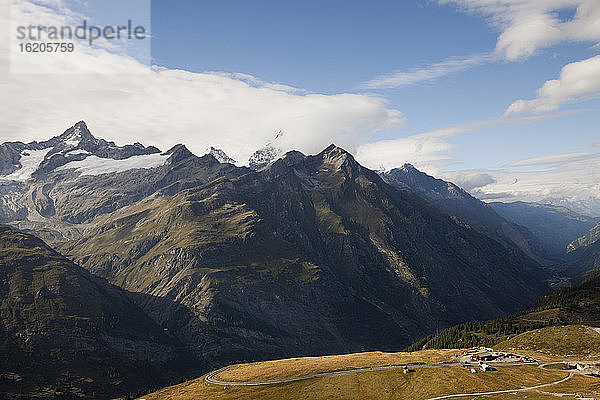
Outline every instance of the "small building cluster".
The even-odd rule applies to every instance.
[[[471,369],[472,374],[478,372],[473,366],[479,367],[482,372],[485,372],[493,370],[491,363],[495,365],[527,363],[534,363],[537,361],[528,357],[512,353],[494,351],[493,349],[482,347],[476,347],[464,351],[454,357],[466,367]]]

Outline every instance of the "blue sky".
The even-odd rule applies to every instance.
[[[408,162],[433,175],[456,182],[482,199],[520,200],[559,203],[600,215],[600,2],[596,0],[535,0],[279,1],[119,0],[11,0],[10,19],[0,30],[15,24],[78,24],[84,17],[99,24],[123,23],[130,19],[150,26],[152,38],[138,43],[98,39],[92,47],[78,41],[76,53],[35,56],[19,53],[14,37],[8,52],[0,52],[0,58],[9,56],[10,73],[0,72],[6,95],[0,99],[0,140],[32,140],[52,137],[83,118],[96,135],[122,144],[136,141],[166,149],[181,142],[200,155],[210,146],[220,147],[243,166],[255,150],[273,140],[279,130],[286,133],[274,144],[283,152],[293,149],[312,154],[334,142],[352,152],[362,164],[375,169],[390,169]],[[134,48],[151,44],[152,63],[141,60]]]
[[[156,64],[199,72],[206,71],[244,72],[265,81],[282,83],[317,93],[374,93],[385,98],[406,116],[410,124],[402,135],[424,132],[470,121],[499,117],[515,99],[531,98],[544,82],[557,76],[564,65],[595,55],[597,51],[589,43],[565,43],[542,50],[526,60],[512,62],[501,60],[448,75],[443,78],[392,89],[372,90],[361,89],[360,84],[379,75],[427,66],[453,56],[465,56],[493,51],[499,32],[479,16],[461,12],[451,5],[440,5],[431,1],[312,1],[292,2],[270,1],[154,1],[152,3],[153,59]],[[496,168],[517,160],[551,153],[590,151],[600,135],[597,128],[600,122],[599,102],[593,101],[569,107],[582,112],[527,124],[484,128],[452,140],[460,149],[456,154],[456,165],[448,165],[443,168]],[[397,132],[382,131],[369,140],[398,136]],[[572,17],[573,9],[562,10],[564,17]]]
[[[395,69],[427,64],[452,55],[490,50],[494,46],[496,37],[479,19],[457,13],[451,8],[423,2],[379,1],[375,3],[362,1],[254,1],[177,1],[175,8],[172,2],[154,0],[153,5],[153,56],[156,62],[171,67],[203,71],[210,70],[248,73],[261,78],[282,82],[314,91],[329,93],[351,90],[361,82]]]

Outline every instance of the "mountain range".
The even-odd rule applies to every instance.
[[[226,357],[224,345],[237,350],[230,357],[258,358],[260,354],[272,357],[305,353],[342,352],[380,348],[392,350],[424,332],[463,319],[475,319],[482,315],[501,315],[536,299],[546,290],[536,275],[540,273],[536,264],[517,251],[511,252],[497,242],[449,218],[412,193],[399,191],[386,184],[376,173],[361,167],[345,150],[332,146],[313,157],[293,152],[263,169],[233,178],[224,178],[169,196],[157,193],[97,221],[97,230],[60,248],[85,268],[126,289],[173,300],[168,309],[161,309],[162,304],[142,304],[145,309],[159,322],[178,332],[205,356],[213,353],[216,360]]]
[[[30,266],[27,262],[15,264],[10,258],[20,252],[33,255],[33,272],[42,265],[59,283],[45,280],[50,292],[63,281],[91,280],[96,283],[79,294],[81,305],[101,296],[106,304],[90,307],[100,313],[89,316],[81,308],[43,314],[49,325],[62,321],[66,315],[92,322],[115,314],[122,322],[130,312],[139,323],[124,326],[120,332],[134,342],[171,347],[172,358],[140,360],[152,364],[158,378],[167,379],[173,371],[184,374],[186,362],[201,370],[234,362],[292,356],[402,349],[428,333],[463,322],[501,317],[528,306],[550,290],[547,281],[553,261],[540,238],[529,228],[508,219],[455,185],[423,174],[410,165],[382,174],[363,167],[346,151],[333,144],[315,156],[294,151],[279,155],[276,141],[258,151],[250,168],[237,166],[222,150],[211,148],[200,158],[180,144],[165,152],[138,144],[121,147],[93,136],[83,121],[63,133],[45,142],[1,144],[0,176],[0,222],[20,230],[3,228],[2,246],[20,246],[0,260],[5,287],[20,287],[20,293],[5,289],[0,300],[9,305],[0,322],[5,345],[11,347],[33,323],[12,317],[26,311],[29,303],[12,300],[33,297],[43,288],[32,273],[18,270]],[[102,350],[103,356],[116,358],[115,365],[135,365],[118,350]],[[570,263],[589,259],[595,250],[573,250]],[[94,342],[115,334],[109,328],[90,331]],[[595,249],[596,240],[581,239],[582,249]],[[135,376],[127,388],[132,391],[145,384]],[[77,325],[62,324],[63,333],[80,332]],[[18,356],[9,355],[2,369],[7,372]],[[184,349],[191,361],[178,361],[179,347]],[[67,366],[76,364],[76,357],[65,358]],[[108,295],[93,291],[99,284]]]

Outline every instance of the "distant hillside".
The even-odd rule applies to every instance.
[[[494,202],[489,205],[500,215],[508,220],[526,227],[538,238],[546,251],[551,255],[563,255],[567,252],[567,247],[571,242],[584,235],[596,224],[600,222],[600,218],[585,216],[572,211],[564,207],[543,204],[520,202],[506,203]]]
[[[112,398],[173,381],[179,376],[186,375],[186,358],[179,353],[177,341],[166,334],[130,300],[125,292],[73,264],[35,237],[0,225],[0,398],[7,399],[56,398]]]
[[[593,326],[600,326],[600,270],[596,270],[582,283],[575,287],[559,289],[543,297],[533,306],[506,318],[480,322],[471,322],[454,326],[423,338],[408,348],[410,351],[419,350],[423,348],[460,348],[483,345],[492,346],[513,336],[534,329],[550,326],[570,324],[583,324]]]
[[[587,359],[600,357],[600,329],[579,325],[564,325],[544,328],[522,333],[496,345],[494,348],[500,350],[516,351],[523,350],[532,350],[554,356],[563,356],[578,357]]]
[[[568,248],[567,261],[559,267],[562,271],[562,275],[572,277],[571,282],[577,283],[582,281],[590,272],[600,269],[600,223],[581,237],[569,244]]]
[[[435,398],[483,399],[488,398],[518,400],[573,398],[582,394],[591,394],[587,398],[593,398],[598,388],[598,378],[577,376],[562,385],[553,385],[569,376],[569,372],[555,368],[540,368],[536,365],[495,366],[492,371],[482,372],[480,367],[473,366],[477,373],[472,373],[470,368],[444,364],[455,361],[456,350],[426,350],[410,353],[386,353],[378,352],[285,359],[235,365],[210,377],[215,379],[230,382],[257,382],[276,379],[296,378],[319,374],[308,379],[302,379],[265,385],[221,385],[207,382],[204,376],[145,395],[138,400],[272,400],[293,399],[312,400],[335,399],[370,400],[425,400]],[[538,397],[538,393],[524,389],[546,385],[543,389],[545,393]],[[496,395],[479,396],[480,392],[499,391]],[[402,365],[408,365],[407,373],[403,373]],[[431,366],[423,369],[423,363]]]

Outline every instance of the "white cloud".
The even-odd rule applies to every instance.
[[[117,72],[138,73],[147,72],[138,65],[140,60],[147,67],[150,63],[150,33],[146,32],[145,40],[128,40],[125,35],[119,39],[107,39],[97,33],[91,33],[92,26],[100,31],[104,25],[97,25],[94,16],[85,15],[68,7],[77,5],[92,9],[103,18],[112,17],[108,21],[113,24],[126,18],[135,18],[136,24],[141,23],[145,30],[150,24],[150,2],[145,0],[132,0],[126,15],[119,15],[119,0],[103,0],[91,7],[89,3],[83,3],[79,0],[46,0],[42,1],[22,0],[8,0],[10,14],[0,15],[2,25],[10,26],[10,69],[12,73],[42,74],[49,73],[61,73],[65,74],[102,72],[107,73]],[[72,43],[75,47],[74,53],[54,52],[44,52],[42,58],[38,54],[20,50],[20,45],[33,42]],[[69,27],[74,31],[72,38],[68,38],[68,32],[64,38],[48,38],[51,26],[61,32],[63,27]],[[89,58],[99,59],[102,63],[95,65],[89,65]],[[18,29],[28,28],[17,35]],[[26,39],[22,39],[18,36],[25,34]],[[94,36],[92,49],[90,45],[92,41],[91,36]],[[5,20],[10,16],[10,21]],[[85,24],[86,28],[81,27]]]
[[[511,61],[527,58],[534,54],[539,49],[548,47],[564,41],[583,41],[595,44],[600,43],[600,2],[596,0],[437,0],[441,4],[452,4],[467,12],[485,16],[492,26],[500,31],[496,46],[496,52]],[[559,11],[570,11],[574,11],[574,17],[565,20],[560,18]]]
[[[362,164],[372,169],[379,170],[389,170],[401,166],[406,163],[412,164],[419,169],[430,174],[436,174],[442,166],[454,163],[454,159],[448,153],[457,147],[447,141],[447,138],[467,132],[483,126],[493,124],[501,120],[488,120],[484,121],[473,121],[468,123],[431,131],[396,139],[382,140],[375,142],[363,144],[358,147],[355,158]]]
[[[510,202],[517,200],[562,205],[585,214],[600,216],[600,155],[597,156],[563,163],[559,168],[547,169],[523,172],[510,170],[478,170],[445,172],[440,175],[443,179],[460,182],[461,177],[467,174],[487,174],[495,181],[483,186],[477,187],[469,190],[472,195],[484,200]]]
[[[400,87],[434,80],[450,74],[462,71],[491,61],[495,59],[495,55],[486,53],[487,54],[476,54],[465,57],[450,57],[440,62],[431,64],[421,68],[414,68],[407,71],[399,71],[389,74],[379,76],[371,80],[361,84],[361,88],[372,89],[383,89]]]
[[[509,61],[522,60],[534,55],[538,50],[564,42],[591,42],[596,49],[600,44],[600,1],[596,0],[437,0],[441,4],[451,4],[467,12],[485,17],[491,25],[499,31],[495,51],[497,55]],[[600,55],[585,60],[569,64],[562,68],[560,79],[547,81],[538,91],[536,99],[530,100],[517,100],[506,109],[505,115],[528,112],[541,113],[556,110],[563,104],[577,102],[600,94]]]
[[[429,174],[455,183],[475,196],[484,200],[548,202],[554,204],[566,206],[576,211],[600,216],[600,153],[586,152],[548,155],[517,161],[497,170],[468,170],[446,171],[455,161],[452,151],[456,148],[448,141],[451,137],[485,127],[499,125],[521,124],[571,114],[575,111],[516,117],[506,117],[481,121],[475,121],[460,125],[393,140],[385,140],[360,146],[357,152],[357,160],[367,167],[380,170],[388,170],[409,163]],[[529,171],[512,170],[512,168],[529,167]]]
[[[358,147],[356,154],[356,159],[363,165],[372,169],[379,170],[388,170],[409,163],[426,172],[433,173],[437,171],[440,166],[453,163],[453,159],[447,153],[455,147],[451,144],[439,137],[427,135],[415,135],[409,137],[391,140],[386,140],[365,144]]]
[[[580,152],[576,153],[568,153],[535,157],[522,160],[507,164],[506,167],[516,167],[539,166],[559,165],[575,161],[584,160],[588,158],[597,156],[599,153]]]
[[[62,74],[0,74],[2,93],[0,97],[0,141],[44,139],[59,134],[76,121],[85,120],[94,134],[120,144],[139,141],[165,150],[177,143],[184,143],[193,151],[200,153],[210,145],[221,148],[236,160],[247,160],[253,151],[272,139],[278,130],[288,131],[290,146],[306,153],[318,152],[333,142],[352,151],[374,133],[383,129],[392,130],[402,126],[404,118],[399,111],[389,108],[385,100],[375,96],[345,93],[332,95],[310,93],[287,86],[263,82],[251,76],[216,73],[198,73],[154,67],[150,70],[127,55],[110,53],[104,49],[81,46],[71,55],[36,56],[28,59],[34,69],[37,63],[55,63],[54,67],[67,72]],[[28,2],[29,11],[36,13],[37,7]],[[4,53],[0,62],[8,62]]]
[[[471,191],[474,189],[486,186],[491,184],[496,183],[496,179],[488,173],[484,173],[476,171],[457,171],[452,174],[452,182],[464,189],[464,190]]]
[[[537,50],[568,41],[592,42],[595,47],[600,46],[600,1],[596,0],[437,0],[441,5],[453,5],[466,12],[483,16],[499,33],[494,53],[476,54],[464,57],[455,56],[423,67],[382,75],[362,84],[360,88],[373,89],[386,89],[400,87],[433,80],[503,58],[509,61],[525,59],[535,54]],[[559,18],[559,11],[574,11],[573,17],[566,20]]]
[[[558,109],[560,105],[579,101],[591,97],[600,95],[600,56],[596,56],[589,59],[577,62],[571,63],[562,68],[559,79],[547,81],[537,92],[537,97],[532,100],[518,100],[511,104],[504,113],[507,115],[528,112],[538,113],[550,111]]]
[[[299,95],[262,86],[253,86],[243,81],[219,75],[178,71],[157,68],[146,74],[53,75],[50,79],[43,75],[14,75],[9,83],[4,85],[0,108],[0,140],[33,140],[56,135],[78,120],[84,119],[95,135],[124,144],[133,140],[156,146],[165,150],[179,142],[185,143],[193,151],[200,152],[210,145],[221,148],[236,160],[247,160],[253,151],[272,139],[278,130],[286,130],[291,138],[290,146],[307,153],[317,152],[333,142],[345,147],[350,151],[377,131],[400,126],[405,121],[398,111],[387,108],[385,101],[379,98],[353,94],[323,95],[315,94]]]
[[[571,114],[578,111],[566,111],[535,115],[496,118],[487,120],[473,121],[463,124],[396,139],[384,140],[360,145],[357,150],[356,157],[359,162],[370,168],[378,170],[388,170],[409,163],[426,172],[433,174],[438,173],[442,167],[455,163],[454,158],[449,154],[456,146],[448,142],[448,138],[481,128],[497,125],[506,125],[528,123]]]
[[[509,164],[504,169],[487,170],[445,171],[438,175],[444,179],[452,181],[458,184],[473,195],[483,200],[508,202],[519,201],[546,203],[565,206],[573,210],[584,214],[600,216],[600,153],[571,153],[548,155],[522,160]],[[511,168],[529,167],[529,171],[515,170]]]
[[[409,162],[439,177],[441,168],[454,162],[451,152],[456,148],[447,140],[452,136],[486,126],[497,124],[523,123],[564,114],[557,113],[478,121],[403,138],[364,144],[376,131],[396,129],[405,121],[400,112],[390,108],[384,99],[373,96],[352,94],[320,95],[277,83],[268,83],[246,74],[199,73],[155,67],[148,69],[127,55],[112,53],[103,48],[92,49],[81,47],[75,57],[33,58],[32,63],[54,63],[53,67],[70,72],[65,74],[37,75],[0,73],[1,90],[0,103],[0,141],[44,139],[60,133],[73,123],[82,119],[86,120],[93,133],[121,144],[139,141],[165,150],[176,143],[182,142],[200,155],[210,145],[223,149],[236,160],[246,160],[253,151],[272,139],[277,131],[286,130],[289,147],[308,153],[318,152],[332,142],[344,147],[356,155],[360,162],[374,169],[389,169]],[[584,193],[600,193],[597,186],[600,179],[593,172],[598,160],[591,158],[580,164],[572,160],[568,163],[569,175],[548,175],[548,171],[527,175],[519,171],[518,186],[507,186],[515,181],[514,173],[505,171],[461,171],[455,175],[457,183],[488,196],[511,194],[506,198],[536,199],[544,196],[535,194],[547,185],[548,193],[569,195],[565,188],[565,179],[575,180],[578,174],[586,176],[575,193],[583,199]],[[474,57],[448,60],[414,72],[414,76],[405,75],[400,85],[432,79],[480,62]],[[0,62],[8,62],[8,53],[1,52]],[[592,174],[581,174],[592,165]],[[0,30],[10,25],[0,21]]]

